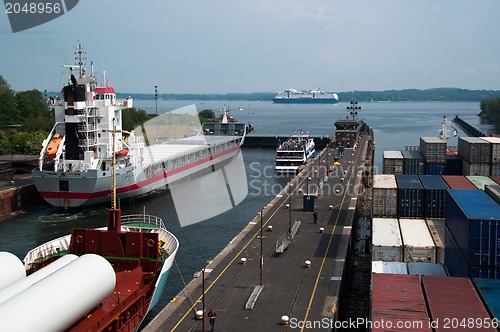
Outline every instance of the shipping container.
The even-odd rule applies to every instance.
[[[449,231],[448,227],[445,227],[445,265],[450,276],[457,277],[469,277],[469,266],[466,260],[463,256],[455,240]]]
[[[496,185],[486,185],[485,187],[485,191],[488,195],[490,197],[498,204],[500,204],[500,185],[494,184]]]
[[[457,155],[448,155],[446,156],[445,169],[445,174],[448,175],[463,175],[463,168],[462,159]]]
[[[494,327],[487,328],[483,325],[479,326],[479,322],[487,322],[491,323],[491,318],[488,312],[471,282],[469,278],[457,278],[438,276],[422,276],[422,283],[426,300],[432,320],[436,332],[445,331],[497,331]]]
[[[446,224],[453,238],[469,266],[486,267],[500,267],[500,241],[496,240],[500,238],[500,206],[494,201],[482,190],[458,190],[450,189],[447,191],[446,204]]]
[[[484,190],[485,186],[488,185],[497,185],[495,184],[497,183],[487,176],[466,176],[466,177],[477,189]]]
[[[420,151],[424,157],[425,161],[429,163],[445,163],[446,159],[446,140],[442,139],[438,137],[420,137]]]
[[[443,264],[433,263],[414,262],[410,262],[406,264],[408,269],[408,274],[412,274],[422,276],[426,275],[429,276],[446,276],[448,275],[445,268]]]
[[[489,312],[492,317],[500,321],[500,280],[490,279],[485,279],[473,278],[473,282],[478,292],[478,293]]]
[[[436,254],[435,245],[424,219],[399,219],[401,235],[403,243],[403,257],[405,262],[419,262],[436,263]]]
[[[397,217],[397,185],[396,180],[394,175],[374,174],[373,177],[373,182],[372,215],[374,217],[388,217],[393,218]]]
[[[446,173],[446,164],[444,163],[438,163],[426,162],[425,165],[425,174],[428,175],[445,175]]]
[[[402,262],[388,262],[377,260],[379,261],[372,261],[372,273],[398,274],[408,274],[407,265],[406,263]]]
[[[444,218],[446,191],[449,187],[448,186],[441,176],[433,175],[424,175],[419,177],[421,182],[424,189],[424,218]]]
[[[491,158],[490,162],[493,163],[500,163],[500,138],[498,137],[481,137],[479,138],[486,141],[491,144],[490,145],[491,154]]]
[[[403,174],[404,166],[404,161],[402,152],[400,151],[384,150],[383,153],[383,173],[386,174]]]
[[[445,264],[445,220],[427,219],[426,222],[428,228],[435,245],[436,249],[436,263]]]
[[[475,137],[458,137],[458,155],[465,161],[470,164],[478,163],[481,164],[486,164],[491,162],[491,150],[490,143],[479,138]]]
[[[462,162],[462,166],[463,170],[462,171],[464,176],[489,176],[491,172],[491,164],[487,163],[472,163],[470,164],[464,160]]]
[[[443,179],[451,189],[478,189],[464,176],[450,175],[446,175],[441,177],[443,178]]]
[[[415,275],[387,274],[372,274],[372,282],[371,313],[370,318],[373,332],[380,331],[433,331],[429,326],[429,318],[419,277]]]
[[[398,220],[394,218],[372,218],[372,261],[382,260],[383,261],[390,261],[403,262],[403,249]]]
[[[500,174],[500,163],[497,162],[495,163],[490,164],[490,175],[493,176],[499,176]]]
[[[418,151],[406,151],[402,151],[404,161],[404,165],[403,174],[414,175],[423,175],[425,171],[425,160],[422,154]]]
[[[422,218],[423,214],[424,196],[423,187],[417,175],[396,175],[396,179],[398,186],[398,214],[399,218]]]
[[[484,278],[500,279],[500,268],[496,267],[480,266],[476,266],[470,263],[470,262],[467,258],[463,256],[455,240],[446,226],[445,231],[445,265],[450,276],[459,277]]]
[[[500,176],[490,176],[490,180],[491,179],[497,183],[495,184],[500,184]]]

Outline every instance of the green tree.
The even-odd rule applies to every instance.
[[[2,128],[6,125],[19,124],[20,115],[16,107],[14,94],[10,91],[0,92],[0,128]]]
[[[49,110],[46,103],[44,98],[41,92],[37,90],[29,90],[27,91],[20,92],[15,95],[16,102],[16,106],[22,119],[30,118],[35,117],[42,116],[49,117]]]
[[[130,109],[126,109],[122,110],[122,128],[125,130],[130,131],[134,129],[134,128],[148,120],[149,118],[148,114],[142,109],[128,108]]]
[[[13,94],[13,92],[10,87],[10,86],[6,80],[4,79],[2,75],[0,75],[0,94],[7,92]]]

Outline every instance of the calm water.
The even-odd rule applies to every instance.
[[[199,270],[207,260],[213,258],[286,184],[287,178],[274,176],[273,171],[275,153],[273,149],[243,148],[243,157],[245,161],[249,191],[247,198],[235,208],[211,219],[186,227],[180,227],[169,192],[138,200],[122,205],[123,213],[142,213],[144,208],[147,213],[160,216],[165,222],[167,226],[179,239],[181,246],[176,259],[184,279],[188,282],[192,279],[193,273]],[[374,131],[376,147],[376,165],[381,171],[382,159],[382,150],[400,150],[406,145],[419,145],[419,136],[437,136],[444,115],[449,119],[457,115],[484,131],[488,131],[492,127],[478,123],[479,103],[442,103],[426,102],[418,103],[375,102],[360,104],[361,110],[358,117],[364,119]],[[158,105],[158,114],[190,104],[196,104],[198,110],[207,109],[218,110],[224,105],[229,106],[232,114],[238,121],[252,123],[260,135],[289,135],[297,127],[314,135],[334,135],[334,121],[347,116],[346,103],[334,105],[276,105],[271,102],[225,101],[209,101],[202,103],[198,101],[167,101],[159,100]],[[55,208],[45,206],[27,214],[0,222],[0,250],[12,252],[22,259],[30,249],[48,240],[69,233],[72,227],[94,227],[106,225],[106,207],[86,208],[78,212],[64,213]],[[152,314],[159,312],[184,286],[181,277],[174,265],[161,301]],[[136,101],[134,107],[145,108],[148,113],[156,113],[155,101]],[[448,145],[457,145],[457,138],[451,138]]]

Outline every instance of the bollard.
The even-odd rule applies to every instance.
[[[328,209],[331,210],[333,209],[333,205],[329,205]]]
[[[291,205],[287,203],[285,206],[285,209],[288,209],[290,206]]]
[[[324,233],[324,227],[320,227],[319,231],[321,232],[319,233]]]
[[[289,317],[287,315],[283,315],[281,318],[281,324],[287,326],[289,321]]]
[[[197,310],[196,313],[196,319],[201,320],[203,319],[203,310]]]
[[[246,266],[246,264],[247,258],[244,258],[244,257],[240,259],[240,263],[244,266]]]
[[[305,267],[308,268],[311,266],[311,261],[310,260],[306,260],[305,263]]]
[[[270,225],[268,227],[268,231],[272,231],[273,227],[274,226]]]

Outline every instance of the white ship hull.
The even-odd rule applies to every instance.
[[[117,185],[117,198],[124,199],[145,195],[159,189],[167,189],[169,185],[211,172],[230,162],[240,153],[240,146],[238,145],[225,151],[211,155],[174,169],[166,170],[161,166],[167,163],[167,160],[160,160],[147,170],[156,169],[156,171],[147,171],[141,166],[128,166],[117,169],[116,177]],[[35,169],[32,173],[33,180],[38,191],[42,198],[50,204],[59,207],[70,208],[109,202],[112,177],[110,171],[92,170],[77,172],[62,172],[42,171]],[[69,190],[61,191],[61,181],[65,182],[63,187]]]

